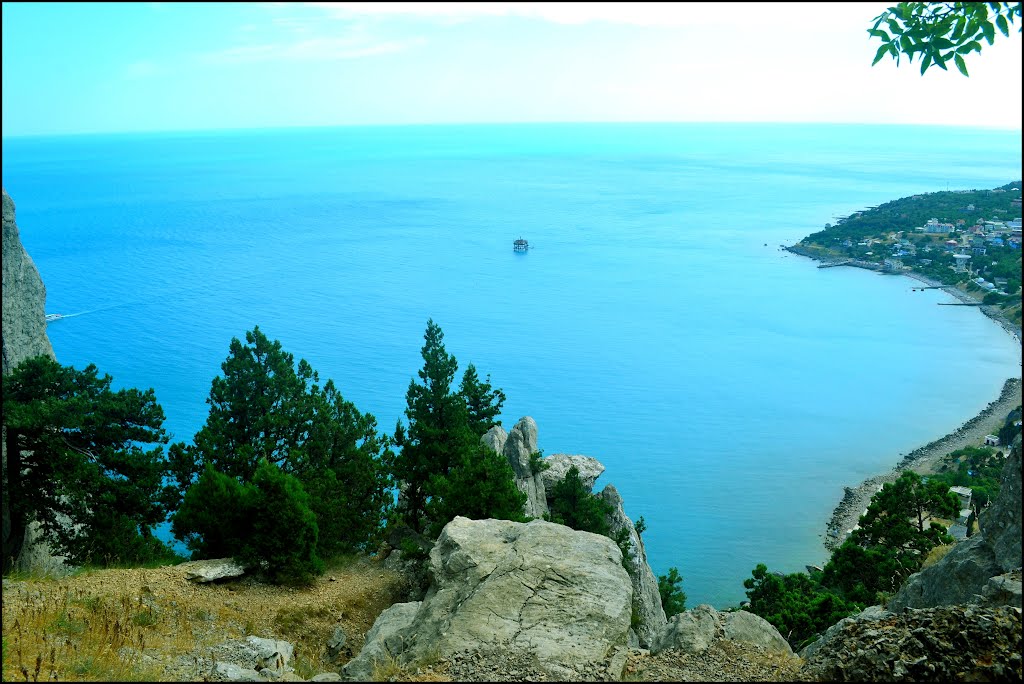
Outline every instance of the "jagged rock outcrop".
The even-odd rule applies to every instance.
[[[15,217],[15,204],[4,188],[2,194],[2,329],[2,372],[5,376],[23,360],[40,355],[55,356],[46,332],[45,311],[46,290],[35,264],[22,245]],[[35,523],[25,525],[12,520],[5,496],[2,511],[2,553],[4,558],[17,557],[16,566],[20,570],[38,572],[45,574],[62,574],[66,569],[61,558],[54,557],[47,545],[40,539],[38,527]],[[6,431],[4,428],[0,443],[2,454],[3,486],[7,490],[7,470]]]
[[[742,610],[731,612],[719,612],[709,605],[701,604],[695,608],[673,616],[654,637],[651,648],[652,654],[668,650],[675,650],[693,654],[705,651],[718,641],[725,640],[736,643],[752,644],[769,652],[789,656],[793,655],[791,648],[775,627],[759,616]]]
[[[1008,600],[1020,607],[1019,572],[1015,578],[1007,573],[1021,568],[1021,457],[1019,447],[1012,450],[1004,467],[1000,492],[988,510],[980,516],[981,532],[957,545],[937,563],[909,577],[886,607],[895,614],[907,608],[918,608]],[[990,585],[990,580],[999,576],[994,585]]]
[[[498,453],[506,457],[513,470],[517,487],[528,496],[524,508],[524,514],[531,517],[540,518],[549,511],[541,475],[533,472],[530,462],[531,455],[538,451],[537,440],[537,425],[531,417],[527,416],[521,418],[507,435],[501,426],[494,426],[482,437],[482,441]]]
[[[4,188],[2,194],[2,373],[5,375],[24,359],[40,355],[54,356],[53,350],[46,334],[45,311],[46,291],[38,270],[20,241],[20,234],[15,219],[15,205]]]
[[[662,604],[657,580],[648,563],[643,542],[632,521],[624,512],[623,499],[613,484],[607,484],[599,495],[613,509],[607,519],[613,538],[623,529],[628,531],[630,548],[634,557],[629,562],[629,573],[633,589],[633,607],[635,615],[635,632],[642,646],[649,647],[656,634],[666,625],[667,620]]]
[[[445,657],[483,647],[528,653],[551,677],[574,678],[576,664],[600,661],[616,647],[625,646],[630,625],[632,588],[617,546],[609,538],[538,520],[525,524],[499,520],[471,520],[457,516],[444,528],[429,556],[433,582],[422,604],[401,604],[415,613],[410,621],[383,638],[377,623],[368,635],[363,651],[345,669],[346,677],[358,679],[373,667],[374,654],[386,651],[404,665]]]
[[[380,614],[366,635],[364,646],[356,657],[351,660],[342,668],[345,678],[351,681],[371,681],[375,667],[405,650],[404,631],[409,628],[422,605],[421,601],[394,604]]]
[[[544,462],[548,467],[542,472],[543,482],[547,498],[551,498],[553,487],[564,479],[568,471],[573,465],[577,467],[582,485],[592,489],[598,477],[605,471],[604,465],[594,458],[582,455],[558,454],[553,454],[545,458]]]
[[[854,619],[838,623],[834,633],[815,650],[807,654],[807,668],[817,681],[1021,681],[1021,610],[1015,607],[958,605],[923,609],[908,609],[903,614],[876,613],[869,619]]]

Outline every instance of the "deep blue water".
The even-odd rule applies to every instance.
[[[608,467],[597,487],[612,481],[625,498],[628,515],[647,519],[646,545],[654,572],[680,567],[689,604],[734,605],[744,598],[742,582],[759,561],[785,572],[827,559],[820,535],[845,486],[890,468],[907,452],[970,418],[997,396],[1006,377],[1020,376],[1020,351],[1013,339],[973,308],[935,306],[949,297],[937,291],[911,292],[913,281],[847,268],[826,269],[778,249],[857,209],[908,195],[946,189],[988,188],[1021,178],[1021,132],[900,126],[597,124],[568,125],[391,127],[4,139],[3,182],[16,204],[21,237],[48,287],[47,311],[78,315],[52,324],[48,331],[59,361],[81,367],[93,361],[120,386],[154,387],[175,439],[190,440],[205,418],[205,397],[233,338],[256,326],[336,383],[345,395],[389,432],[403,415],[406,386],[422,364],[419,352],[428,317],[442,326],[448,351],[486,375],[509,396],[502,417],[507,429],[523,414],[536,419],[543,451],[593,455]],[[513,254],[510,242],[521,235],[536,247],[526,254]]]

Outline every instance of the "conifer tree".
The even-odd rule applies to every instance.
[[[506,398],[504,392],[499,388],[492,388],[489,374],[484,381],[480,381],[475,367],[471,362],[465,370],[460,386],[460,393],[465,400],[470,430],[478,437],[482,437],[490,428],[496,425],[501,425],[501,421],[495,419],[500,415],[502,406]]]
[[[427,506],[431,524],[430,535],[435,538],[447,522],[458,516],[474,519],[487,519],[492,518],[523,522],[527,520],[523,512],[528,496],[515,486],[514,472],[506,459],[479,442],[473,450],[462,455],[460,463],[451,469],[448,476],[436,476],[430,490],[435,494]]]
[[[433,494],[432,485],[447,477],[453,464],[460,464],[467,453],[472,451],[475,439],[469,428],[465,402],[462,396],[451,391],[457,367],[455,356],[446,353],[442,329],[430,319],[427,324],[421,355],[425,363],[418,373],[421,383],[411,379],[406,395],[406,416],[409,424],[407,429],[398,421],[394,441],[401,451],[393,457],[392,473],[396,481],[402,483],[405,521],[415,532],[423,532],[425,524],[424,516],[427,502]]]
[[[163,479],[169,467],[162,445],[168,441],[162,426],[165,417],[152,389],[141,391],[133,388],[114,391],[110,375],[100,376],[94,364],[81,370],[61,365],[49,357],[41,356],[22,361],[3,381],[3,414],[7,460],[4,493],[13,532],[2,552],[5,570],[19,556],[26,524],[36,519],[56,551],[76,563],[103,563],[109,560],[144,561],[169,554],[169,550],[152,537],[152,527],[166,519]]]

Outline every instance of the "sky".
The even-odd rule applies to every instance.
[[[193,3],[2,3],[2,136],[356,125],[551,122],[813,122],[974,126],[1021,130],[1021,34],[1015,30],[966,58],[971,77],[933,67],[921,76],[917,63],[896,65],[889,57],[871,67],[879,42],[866,34],[874,18],[891,3]]]

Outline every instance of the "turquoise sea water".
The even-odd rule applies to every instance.
[[[4,139],[2,181],[16,203],[22,239],[48,287],[47,311],[79,315],[50,324],[48,332],[59,360],[81,367],[93,361],[120,386],[154,387],[175,439],[189,440],[205,420],[205,397],[233,338],[256,326],[336,383],[345,395],[389,432],[403,415],[405,389],[422,363],[419,354],[427,318],[438,321],[461,368],[471,361],[508,394],[502,421],[508,429],[523,414],[535,417],[543,451],[594,455],[608,468],[597,484],[615,483],[632,518],[645,517],[648,557],[656,574],[679,566],[689,604],[734,605],[744,598],[742,582],[759,561],[784,572],[826,560],[820,536],[844,486],[893,467],[901,454],[950,431],[997,396],[1006,377],[1020,376],[1020,350],[1012,338],[972,308],[935,306],[951,299],[940,291],[911,292],[911,280],[848,268],[816,269],[814,262],[780,251],[840,215],[907,195],[945,189],[991,188],[1021,177],[1021,132],[886,126],[597,124],[571,125],[396,127]],[[536,248],[514,254],[510,242],[522,235]]]

